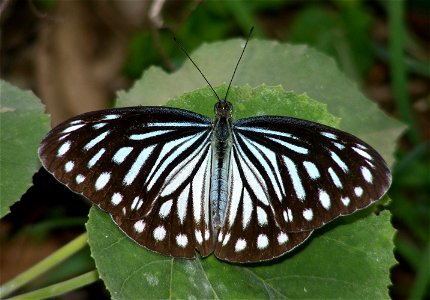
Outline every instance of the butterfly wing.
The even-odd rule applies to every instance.
[[[68,120],[50,131],[39,146],[39,156],[44,167],[59,181],[67,186],[73,191],[84,196],[109,213],[123,231],[138,243],[156,252],[177,257],[194,257],[196,247],[203,256],[213,251],[212,235],[209,217],[209,182],[212,125],[210,119],[194,113],[178,109],[155,107],[137,107],[113,109],[87,113]]]
[[[251,261],[266,260],[281,255],[304,241],[312,231],[341,215],[347,215],[366,207],[384,195],[391,183],[391,174],[383,158],[370,146],[351,134],[313,122],[288,117],[255,117],[238,120],[234,125],[232,155],[229,184],[230,195],[224,223],[214,252],[218,257],[236,261]],[[255,252],[251,255],[247,254],[251,250]]]

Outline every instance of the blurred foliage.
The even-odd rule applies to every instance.
[[[362,76],[367,74],[374,63],[375,55],[372,46],[371,31],[374,21],[362,2],[352,1],[338,1],[337,11],[321,6],[310,6],[302,10],[296,15],[293,23],[287,32],[286,37],[290,42],[306,44],[310,45],[335,58],[340,66],[349,77],[357,81],[361,80]]]

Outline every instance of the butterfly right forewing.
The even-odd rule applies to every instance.
[[[235,138],[236,149],[241,149],[243,154],[259,173],[256,180],[261,188],[269,197],[274,208],[278,212],[276,216],[277,220],[287,231],[304,231],[316,229],[322,226],[338,216],[351,214],[355,211],[366,207],[384,195],[391,183],[391,174],[385,161],[372,147],[353,135],[333,128],[309,121],[284,117],[256,117],[240,120],[236,123]],[[257,195],[265,194],[254,189]]]

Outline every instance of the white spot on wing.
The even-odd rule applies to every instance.
[[[315,164],[311,162],[307,161],[304,161],[303,164],[307,172],[311,179],[318,179],[320,176],[320,174]]]
[[[122,201],[123,197],[120,193],[116,192],[118,193],[114,193],[111,198],[111,203],[115,206],[117,205]]]
[[[345,146],[339,143],[335,142],[332,143],[340,150],[342,150],[346,147]]]
[[[96,190],[100,190],[104,188],[109,181],[111,176],[111,173],[109,172],[104,172],[102,173],[101,173],[95,183],[95,188]]]
[[[86,124],[78,124],[80,125],[76,125],[69,127],[62,131],[62,133],[68,133],[76,130],[84,126]]]
[[[227,233],[223,241],[222,245],[225,246],[228,242],[231,236],[231,234],[229,233]]]
[[[320,134],[331,139],[332,139],[336,140],[337,138],[337,136],[335,134],[327,132],[321,132]]]
[[[172,205],[173,204],[173,200],[168,200],[162,204],[160,208],[159,213],[160,218],[164,218],[166,217],[170,214]]]
[[[243,211],[242,226],[244,231],[248,226],[251,220],[251,217],[253,209],[253,204],[248,191],[246,190],[248,189],[244,189],[243,200]]]
[[[238,208],[240,200],[241,193],[243,188],[243,184],[239,174],[238,168],[236,160],[233,156],[230,162],[230,175],[229,182],[231,183],[230,190],[230,208],[228,212],[229,213],[228,218],[228,223],[229,227],[231,227],[236,218]]]
[[[180,222],[182,225],[184,221],[186,216],[188,204],[189,193],[190,189],[190,185],[188,184],[181,193],[178,198],[177,203],[177,209],[178,217],[180,221]]]
[[[139,173],[143,165],[146,161],[152,152],[155,146],[149,146],[151,147],[144,148],[139,155],[124,178],[123,183],[125,185],[129,185],[132,183]]]
[[[101,148],[91,159],[88,163],[88,165],[87,163],[88,168],[92,168],[97,162],[105,152],[106,150],[105,148]]]
[[[363,166],[360,168],[364,179],[369,183],[372,183],[373,181],[373,177],[371,173],[368,168],[367,168]]]
[[[176,236],[176,241],[178,245],[179,246],[183,248],[185,248],[186,247],[188,243],[188,239],[186,235],[182,234],[180,234]]]
[[[263,234],[260,234],[257,238],[257,248],[261,250],[262,250],[268,247],[269,243],[269,241],[267,235]]]
[[[158,131],[154,131],[146,133],[140,134],[134,134],[130,135],[129,139],[134,140],[143,140],[160,135],[164,134],[165,133],[173,131],[171,130],[160,130]]]
[[[64,171],[67,173],[73,170],[74,166],[74,162],[73,161],[69,161],[65,164],[64,169]]]
[[[147,127],[170,127],[174,128],[179,127],[208,127],[212,126],[210,124],[200,123],[179,122],[163,122],[153,123],[151,122],[146,124]]]
[[[130,209],[133,210],[135,209],[139,200],[139,198],[137,195],[133,200],[132,204],[131,205]]]
[[[144,229],[146,224],[145,224],[143,220],[138,220],[140,221],[135,222],[134,226],[134,230],[138,233],[142,233]]]
[[[93,139],[88,143],[84,146],[84,151],[85,149],[87,151],[93,147],[101,141],[105,139],[106,137],[110,132],[109,130],[99,135]]]
[[[63,143],[60,147],[57,152],[57,157],[61,157],[62,156],[69,151],[71,144],[71,142],[69,141],[67,141]]]
[[[288,243],[288,235],[283,232],[280,232],[277,238],[279,244],[282,245],[286,243],[287,241]]]
[[[308,208],[307,210],[306,208],[303,212],[303,216],[307,221],[311,221],[313,218],[313,213],[312,209]]]
[[[246,247],[247,244],[245,240],[241,238],[239,238],[236,243],[235,246],[235,251],[238,252],[243,251]]]
[[[275,138],[269,137],[269,139],[276,142],[293,151],[302,154],[308,154],[308,149],[292,144]]]
[[[289,158],[285,156],[282,156],[283,159],[287,167],[288,171],[289,174],[292,181],[293,187],[295,191],[297,198],[301,201],[303,201],[306,195],[305,191],[298,173],[295,163]]]
[[[242,127],[238,126],[235,128],[242,130],[260,133],[267,135],[274,135],[282,137],[285,137],[297,140],[301,140],[299,138],[289,133],[271,130],[264,129],[260,128],[250,127]]]
[[[85,176],[81,175],[83,174],[78,174],[75,179],[76,183],[79,184],[81,183],[85,180]]]
[[[116,164],[121,164],[131,152],[133,149],[133,147],[122,147],[115,153],[112,159]]]
[[[328,169],[328,171],[332,180],[336,187],[340,188],[344,187],[343,186],[339,178],[335,172],[330,166]]]
[[[159,226],[153,230],[153,236],[155,240],[160,241],[164,240],[164,239],[166,235],[166,231],[164,227],[165,226]]]
[[[354,192],[357,197],[361,197],[363,194],[363,189],[360,187],[355,187],[354,190]]]
[[[330,197],[329,196],[326,191],[325,191],[321,189],[319,191],[319,200],[322,205],[326,210],[330,209],[331,205]]]
[[[258,223],[260,226],[264,226],[268,224],[267,214],[261,207],[257,206],[257,219]]]
[[[373,160],[373,158],[366,152],[361,149],[354,147],[352,147],[353,150],[361,156],[369,160]]]
[[[204,160],[201,164],[192,182],[193,199],[193,213],[195,222],[198,223],[200,222],[202,213],[202,205],[205,208],[209,206],[209,198],[210,176],[210,170],[209,155],[207,155]],[[207,214],[206,210],[204,214]]]
[[[331,157],[345,173],[349,171],[348,167],[340,158],[335,152],[331,151],[330,152]]]
[[[104,120],[110,120],[117,119],[121,116],[120,115],[114,114],[110,114],[105,116],[101,119]]]
[[[82,122],[82,120],[75,120],[73,121],[72,121],[68,124],[73,125],[78,124]]]
[[[92,126],[93,128],[93,129],[97,130],[105,126],[107,123],[100,123],[96,124]]]
[[[195,232],[195,236],[196,240],[199,244],[202,244],[203,243],[203,239],[202,232],[200,230],[196,230]]]
[[[130,208],[132,210],[139,210],[143,203],[143,201],[144,200],[140,199],[137,195],[134,199]]]
[[[350,198],[348,197],[342,197],[341,200],[344,205],[347,206],[350,204]]]
[[[356,144],[357,147],[362,149],[363,150],[367,150],[367,147],[363,146],[365,145],[360,144]]]

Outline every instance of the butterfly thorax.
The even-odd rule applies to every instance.
[[[224,101],[220,101],[215,106],[215,111],[216,115],[213,124],[212,147],[212,166],[211,189],[210,193],[211,213],[214,235],[222,225],[224,221],[225,212],[228,199],[228,184],[227,186],[230,159],[230,155],[232,144],[232,140],[231,136],[232,130],[232,120],[231,116],[232,110],[232,106],[230,102]]]

